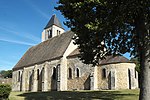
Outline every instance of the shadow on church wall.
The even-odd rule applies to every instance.
[[[38,89],[36,90],[41,91],[42,91],[42,77],[43,69],[39,75],[39,79],[37,81],[37,85],[38,87],[37,86]]]
[[[90,90],[90,76],[85,80],[84,85],[84,90]]]
[[[53,73],[51,77],[51,90],[53,91],[57,91],[57,71],[55,67],[53,67]]]
[[[33,74],[32,72],[29,78],[29,91],[31,91],[33,86]]]
[[[21,73],[20,80],[20,91],[22,91],[22,83],[23,85],[22,81],[23,75]]]

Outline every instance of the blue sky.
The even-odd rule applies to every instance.
[[[56,2],[59,0],[0,0],[0,70],[5,70],[12,69],[14,66],[27,50],[28,48],[41,42],[41,34],[44,28],[53,14],[56,14],[58,18],[62,22],[65,20],[63,16],[59,12],[54,9],[54,6],[57,6]],[[66,26],[63,27],[67,30],[68,30]]]
[[[13,68],[14,66],[28,49],[32,46],[37,44],[41,42],[41,34],[44,28],[53,14],[56,14],[59,20],[63,23],[63,21],[65,21],[64,17],[62,16],[60,12],[55,10],[53,6],[57,6],[56,2],[59,0],[0,0],[0,70],[8,70]],[[67,30],[69,29],[67,27],[63,25],[66,31]],[[126,56],[128,57],[129,55],[127,54]]]

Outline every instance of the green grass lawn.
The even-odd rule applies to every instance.
[[[119,90],[115,91],[109,90],[106,90],[102,91],[65,91],[57,92],[59,91],[43,92],[11,92],[10,97],[9,95],[9,100],[71,100],[69,99],[76,100],[138,100],[139,92],[139,90]]]

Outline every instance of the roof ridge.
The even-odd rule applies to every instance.
[[[106,56],[106,58],[100,61],[100,65],[102,65],[114,63],[132,63],[130,60],[125,57],[121,55],[114,55],[116,56],[111,55],[110,56]]]

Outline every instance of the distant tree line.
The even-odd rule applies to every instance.
[[[12,70],[4,70],[0,71],[1,76],[4,78],[12,78]]]

